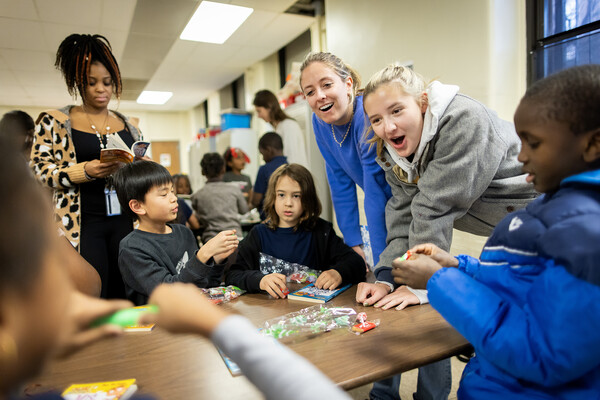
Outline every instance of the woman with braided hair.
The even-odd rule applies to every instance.
[[[48,110],[41,113],[37,119],[30,164],[37,178],[54,192],[55,215],[67,237],[84,258],[97,269],[102,281],[102,298],[125,297],[124,288],[118,265],[118,249],[120,240],[132,230],[132,220],[125,214],[121,213],[110,177],[119,167],[119,162],[100,162],[100,150],[106,147],[108,136],[117,135],[129,146],[142,138],[138,128],[122,114],[107,108],[113,95],[118,99],[122,91],[122,84],[120,71],[108,40],[101,35],[73,34],[62,41],[57,52],[55,65],[61,72],[65,80],[68,92],[75,98],[79,95],[83,102],[79,105],[70,105],[58,110]]]

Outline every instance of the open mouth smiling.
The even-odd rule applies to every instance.
[[[333,103],[330,103],[321,107],[319,107],[319,110],[325,112],[329,110],[333,107]]]

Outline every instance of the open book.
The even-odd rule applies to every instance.
[[[125,163],[132,163],[135,157],[143,157],[148,149],[150,142],[140,141],[136,141],[130,150],[128,147],[118,134],[113,134],[111,135],[107,135],[107,143],[106,148],[101,150],[100,161],[105,162],[119,161]]]

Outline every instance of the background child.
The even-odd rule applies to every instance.
[[[173,180],[175,192],[176,195],[190,196],[193,192],[191,187],[191,183],[189,177],[185,174],[173,174]]]
[[[235,148],[229,147],[225,152],[223,156],[225,163],[226,172],[223,176],[223,182],[235,182],[239,184],[245,199],[249,202],[250,200],[250,195],[252,188],[251,178],[247,175],[243,174],[242,171],[245,167],[247,163],[250,163],[250,159],[244,151],[239,148]]]
[[[5,137],[10,142],[14,142],[15,148],[22,153],[27,162],[30,160],[31,150],[33,142],[33,136],[35,125],[33,119],[26,112],[19,110],[14,110],[5,113],[0,121],[0,136]]]
[[[270,179],[265,202],[266,221],[254,227],[240,245],[236,261],[226,275],[226,283],[235,285],[250,292],[265,291],[275,298],[285,298],[282,289],[286,288],[286,276],[278,273],[263,275],[260,270],[260,252],[270,255],[288,262],[301,264],[322,271],[315,284],[318,288],[333,289],[343,284],[361,282],[365,277],[365,267],[364,260],[341,240],[335,233],[331,224],[320,218],[321,205],[316,193],[312,176],[308,170],[299,164],[286,164],[275,170]]]
[[[242,230],[240,222],[240,214],[245,214],[248,210],[248,205],[242,193],[236,185],[222,181],[223,174],[225,173],[225,161],[221,155],[217,153],[208,153],[203,156],[200,164],[202,173],[207,179],[206,184],[198,191],[192,195],[192,205],[199,218],[207,222],[207,226],[202,234],[202,240],[204,244],[214,237],[221,231],[228,230],[235,230],[241,234]]]
[[[463,255],[454,258],[432,244],[416,246],[411,250],[419,254],[406,262],[395,262],[393,274],[399,282],[428,289],[431,303],[474,347],[476,355],[465,368],[458,393],[460,399],[584,399],[597,397],[600,389],[600,267],[600,132],[600,65],[587,65],[563,71],[535,83],[527,90],[516,111],[514,121],[522,146],[519,155],[528,181],[545,194],[524,209],[511,214],[500,222],[485,245],[479,260]]]
[[[269,179],[272,173],[280,166],[288,163],[287,158],[283,154],[283,145],[281,137],[276,132],[267,132],[259,139],[258,148],[266,164],[260,167],[257,173],[254,190],[252,195],[251,206],[256,207],[261,214],[261,219],[265,219],[266,215],[263,211],[263,204],[264,196],[267,190]]]
[[[191,201],[189,198],[192,192],[190,181],[188,176],[184,174],[175,174],[173,177],[173,184],[177,198],[178,208],[177,217],[173,222],[188,226],[196,236],[199,236],[206,224],[201,225],[191,206]]]
[[[161,282],[174,282],[178,281],[193,283],[200,287],[218,286],[221,281],[224,263],[229,255],[237,248],[238,240],[234,230],[222,232],[198,249],[198,244],[190,229],[182,225],[168,223],[176,217],[178,208],[171,177],[166,168],[159,164],[151,161],[140,161],[123,166],[115,175],[114,179],[121,208],[139,222],[138,228],[125,237],[120,243],[119,264],[126,288],[127,297],[136,304],[145,304],[151,291]]]
[[[282,137],[284,151],[289,163],[297,163],[309,168],[307,152],[304,135],[300,126],[294,119],[290,117],[283,111],[275,94],[268,90],[261,90],[256,93],[253,101],[258,117],[262,119],[273,127],[278,134]]]

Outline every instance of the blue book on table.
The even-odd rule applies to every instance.
[[[310,302],[319,303],[324,303],[332,299],[353,285],[347,284],[336,289],[331,290],[323,289],[319,289],[314,286],[314,283],[291,293],[287,296],[289,300],[293,300]]]

